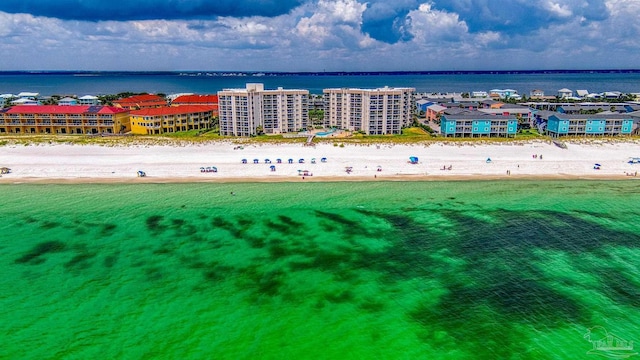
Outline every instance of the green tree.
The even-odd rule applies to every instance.
[[[309,112],[309,119],[313,127],[322,127],[324,123],[324,110],[320,109],[310,109]]]

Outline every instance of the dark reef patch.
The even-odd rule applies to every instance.
[[[105,257],[103,263],[104,267],[109,268],[111,268],[117,263],[118,259],[118,255],[117,253],[115,254],[111,254]]]
[[[77,254],[64,264],[64,267],[68,270],[83,270],[89,268],[91,264],[90,260],[94,258],[98,254],[87,252],[82,252]]]
[[[617,303],[620,304],[638,308],[640,307],[640,284],[635,283],[630,277],[623,272],[612,269],[605,269],[599,272],[602,286],[602,290],[605,295]]]
[[[149,216],[146,220],[146,226],[148,230],[154,233],[158,233],[162,232],[166,230],[166,225],[165,227],[162,223],[164,216],[160,215],[151,215],[153,216]]]
[[[41,228],[47,230],[55,228],[60,226],[62,225],[58,222],[50,221],[45,221],[40,224],[40,226]]]
[[[234,238],[244,240],[253,248],[263,248],[265,245],[265,240],[263,236],[258,236],[250,234],[249,231],[254,223],[252,219],[248,217],[237,219],[237,225],[219,216],[213,218],[211,223],[213,227],[223,229],[229,232]]]
[[[101,227],[100,236],[105,237],[113,235],[116,231],[117,227],[117,225],[112,223],[104,223],[106,224],[102,224]]]
[[[40,264],[46,261],[45,255],[50,254],[62,252],[67,250],[66,244],[62,242],[53,240],[55,241],[47,241],[40,243],[36,245],[29,251],[17,259],[13,262],[20,264],[28,264],[33,265]]]
[[[340,290],[342,291],[332,292],[327,293],[324,295],[324,299],[332,303],[346,303],[351,302],[355,299],[354,298],[353,292],[352,292],[348,290]]]

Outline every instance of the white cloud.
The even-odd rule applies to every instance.
[[[603,19],[594,19],[577,10],[582,0],[542,0],[540,6],[548,15],[561,20],[541,24],[531,31],[515,32],[498,27],[473,31],[471,22],[452,10],[441,10],[435,1],[421,4],[406,2],[407,6],[416,6],[402,19],[412,37],[407,40],[389,44],[376,40],[363,31],[363,15],[368,10],[364,0],[320,0],[306,3],[285,14],[272,17],[221,17],[214,19],[187,20],[103,21],[67,21],[24,14],[9,14],[0,12],[0,35],[4,50],[0,62],[0,69],[179,70],[252,70],[301,71],[398,70],[497,69],[502,67],[526,69],[551,67],[576,68],[637,67],[637,50],[640,46],[640,0],[607,0]],[[468,0],[469,7],[482,2]],[[477,8],[478,13],[485,11],[486,7]]]
[[[303,17],[298,22],[295,28],[297,35],[303,39],[312,43],[318,46],[335,46],[343,43],[346,38],[351,38],[357,43],[367,46],[371,45],[372,40],[367,38],[360,30],[362,22],[362,14],[366,9],[366,4],[361,4],[354,0],[344,0],[332,1],[320,0],[312,15]]]
[[[565,3],[563,4],[549,0],[542,2],[541,6],[551,13],[559,17],[563,18],[567,18],[573,15],[570,7]]]
[[[414,36],[414,42],[426,44],[429,43],[436,43],[440,41],[460,41],[464,36],[468,35],[468,28],[464,21],[460,20],[458,15],[454,13],[450,13],[443,11],[434,10],[431,4],[427,3],[420,5],[418,9],[407,14],[411,19],[411,32]]]

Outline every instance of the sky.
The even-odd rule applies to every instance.
[[[99,0],[0,0],[0,70],[189,71],[423,71],[589,69],[640,69],[640,0],[334,0],[130,0],[126,2]]]

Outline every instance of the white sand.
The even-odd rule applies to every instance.
[[[244,145],[244,149],[234,149],[237,145],[225,142],[180,146],[158,146],[144,145],[114,146],[57,144],[49,145],[8,145],[0,148],[0,166],[11,168],[12,172],[1,177],[0,182],[185,182],[208,181],[303,181],[297,170],[308,170],[314,176],[306,176],[304,181],[349,180],[404,180],[522,178],[633,178],[634,173],[640,170],[640,164],[628,164],[629,157],[640,157],[640,142],[608,142],[603,140],[584,143],[567,143],[568,149],[562,149],[551,143],[540,141],[499,144],[472,144],[437,143],[414,145],[364,145],[346,144],[342,147],[321,143],[311,148],[300,144]],[[217,166],[218,173],[201,173],[200,167]],[[419,164],[409,164],[409,156],[419,157]],[[137,170],[146,171],[147,178],[136,178]],[[352,173],[346,174],[345,167],[352,167]],[[594,169],[595,162],[602,166],[599,170]],[[452,170],[440,170],[444,166],[451,166]],[[276,171],[270,171],[270,165],[276,165]],[[266,158],[272,160],[271,164],[263,163]],[[304,165],[297,162],[300,158],[305,159]],[[242,164],[241,159],[247,159],[248,164]],[[253,159],[259,159],[260,164],[254,164]],[[282,164],[275,163],[278,158],[282,159]],[[287,164],[290,158],[294,160],[294,164]],[[323,157],[327,158],[327,162],[320,162]],[[310,163],[313,157],[317,163]],[[376,171],[379,165],[383,171]]]

